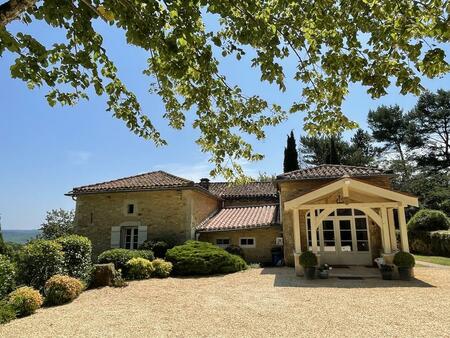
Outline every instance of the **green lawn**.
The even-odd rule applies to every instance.
[[[434,256],[430,256],[414,255],[416,260],[432,263],[442,265],[450,266],[450,258],[446,257]]]

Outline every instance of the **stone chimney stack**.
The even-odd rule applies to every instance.
[[[200,184],[199,182],[200,186],[201,186],[207,190],[209,190],[209,188],[210,180],[207,178],[201,178],[200,180]]]

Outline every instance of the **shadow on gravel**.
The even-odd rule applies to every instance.
[[[286,267],[270,267],[262,269],[261,274],[274,275],[274,287],[295,287],[318,288],[386,288],[394,287],[397,288],[420,288],[424,287],[431,288],[436,287],[418,279],[412,279],[411,281],[389,280],[382,280],[381,277],[377,278],[366,278],[354,280],[345,279],[341,279],[334,277],[327,279],[321,279],[307,280],[303,277],[296,276],[295,273],[294,268]]]

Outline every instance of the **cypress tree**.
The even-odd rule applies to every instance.
[[[298,157],[298,153],[296,148],[296,144],[295,137],[293,131],[291,131],[290,135],[287,136],[287,146],[285,147],[284,154],[284,161],[283,166],[284,172],[288,172],[296,170],[300,169],[299,168]]]

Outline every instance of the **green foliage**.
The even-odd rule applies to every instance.
[[[80,295],[84,288],[84,284],[79,280],[75,278],[69,276],[61,275],[53,275],[45,284],[44,291],[46,304],[51,305],[59,305],[67,303],[72,301]]]
[[[61,244],[62,250],[64,254],[64,263],[65,271],[69,276],[77,278],[87,282],[90,276],[92,267],[91,257],[92,253],[92,245],[90,240],[85,237],[77,235],[68,235],[70,236],[61,237],[56,240],[57,243]]]
[[[1,299],[14,289],[16,282],[16,270],[14,264],[10,261],[8,257],[0,254],[0,299]]]
[[[47,212],[46,216],[45,221],[41,226],[40,230],[41,232],[39,237],[43,239],[54,239],[72,234],[74,226],[74,210],[67,211],[62,209],[54,209]]]
[[[385,95],[389,86],[394,82],[402,94],[420,94],[422,80],[420,76],[437,77],[450,71],[443,45],[449,41],[448,24],[448,4],[442,0],[430,2],[412,1],[394,2],[385,0],[376,2],[358,1],[342,2],[316,1],[304,2],[290,1],[244,1],[233,3],[215,0],[202,1],[156,1],[140,4],[111,1],[87,3],[43,1],[33,3],[26,13],[20,12],[23,25],[18,22],[11,30],[6,24],[10,22],[0,15],[0,56],[8,51],[15,59],[10,76],[26,82],[29,88],[48,87],[47,100],[49,104],[73,105],[92,94],[105,96],[108,110],[134,133],[159,145],[166,143],[142,109],[138,99],[119,78],[119,71],[110,58],[97,23],[101,18],[113,28],[125,31],[128,43],[148,52],[148,64],[144,72],[151,80],[152,93],[159,95],[164,103],[164,116],[171,127],[181,130],[189,120],[200,133],[198,143],[203,151],[212,153],[211,161],[216,166],[212,174],[222,173],[227,179],[243,173],[236,161],[240,159],[255,160],[262,158],[246,140],[245,133],[262,140],[265,136],[264,127],[281,123],[287,116],[279,106],[255,95],[245,95],[239,87],[229,83],[220,70],[220,61],[229,62],[229,58],[240,60],[250,54],[246,61],[259,70],[261,81],[277,85],[280,91],[285,91],[289,76],[300,86],[299,101],[290,103],[289,112],[306,111],[305,129],[311,133],[324,132],[328,134],[355,126],[342,112],[342,104],[351,83],[363,84],[373,99]],[[24,34],[27,24],[38,21],[63,31],[67,39],[53,43],[45,36]],[[291,67],[290,58],[294,58],[297,66]],[[14,7],[22,2],[10,2]],[[231,159],[230,168],[225,164]]]
[[[284,160],[283,167],[284,173],[296,170],[300,169],[299,168],[297,147],[295,137],[293,131],[291,131],[290,135],[287,136],[287,144],[284,150]]]
[[[137,257],[139,258],[133,258],[129,260],[126,264],[127,268],[127,277],[130,279],[146,279],[150,278],[155,269],[153,266],[152,262],[146,259]]]
[[[155,259],[152,263],[155,270],[154,271],[153,276],[163,278],[168,278],[173,268],[173,264],[171,262],[167,262],[162,259]]]
[[[128,268],[126,264],[130,259],[135,258],[143,258],[152,261],[154,258],[153,252],[149,250],[138,250],[116,249],[111,249],[101,253],[98,257],[98,261],[100,264],[109,263],[114,263],[116,269],[119,270],[119,268],[126,277],[127,273]]]
[[[410,268],[414,267],[415,263],[415,259],[413,255],[407,252],[399,252],[395,254],[393,262],[395,265],[399,267]]]
[[[408,222],[408,231],[425,231],[448,230],[450,227],[450,220],[443,211],[436,210],[422,209],[415,214]]]
[[[54,241],[44,240],[35,240],[23,246],[19,254],[18,263],[18,268],[20,281],[27,285],[40,289],[44,286],[45,282],[53,275],[62,273],[64,269],[64,256],[61,244]]]
[[[309,251],[306,251],[302,253],[299,258],[300,262],[300,265],[305,268],[313,267],[317,265],[317,258],[315,254],[313,252]]]
[[[169,239],[167,240],[145,240],[143,244],[139,247],[139,249],[144,250],[149,250],[153,252],[155,257],[160,258],[164,258],[166,253],[168,249],[172,248],[174,246],[174,242]]]
[[[450,231],[436,231],[432,232],[418,231],[409,231],[408,234],[411,252],[419,254],[428,255],[450,257]]]
[[[43,303],[43,299],[39,291],[27,286],[19,288],[9,294],[8,303],[15,309],[17,316],[21,317],[30,315],[34,313],[37,309],[41,307]]]
[[[300,145],[303,162],[308,165],[337,164],[360,166],[364,166],[371,165],[381,150],[377,147],[373,146],[370,134],[359,128],[348,143],[343,139],[341,134],[337,134],[332,136],[304,136],[300,138]]]
[[[239,256],[244,259],[245,259],[245,257],[244,250],[238,245],[230,245],[226,247],[225,250],[231,254]]]
[[[411,149],[420,149],[420,152],[415,153],[414,158],[421,167],[431,167],[437,170],[444,170],[448,172],[450,165],[450,92],[441,89],[435,94],[430,92],[426,92],[421,95],[415,107],[408,115],[409,122],[415,126],[416,131],[414,139],[408,144]]]
[[[166,260],[171,262],[173,265],[173,273],[180,275],[208,275],[220,273],[230,273],[246,269],[247,266],[244,260],[240,256],[233,255],[218,247],[210,243],[197,241],[187,241],[184,245],[176,246],[166,252]]]
[[[16,312],[14,307],[10,304],[3,300],[0,300],[0,324],[5,324],[15,319],[16,317]]]

